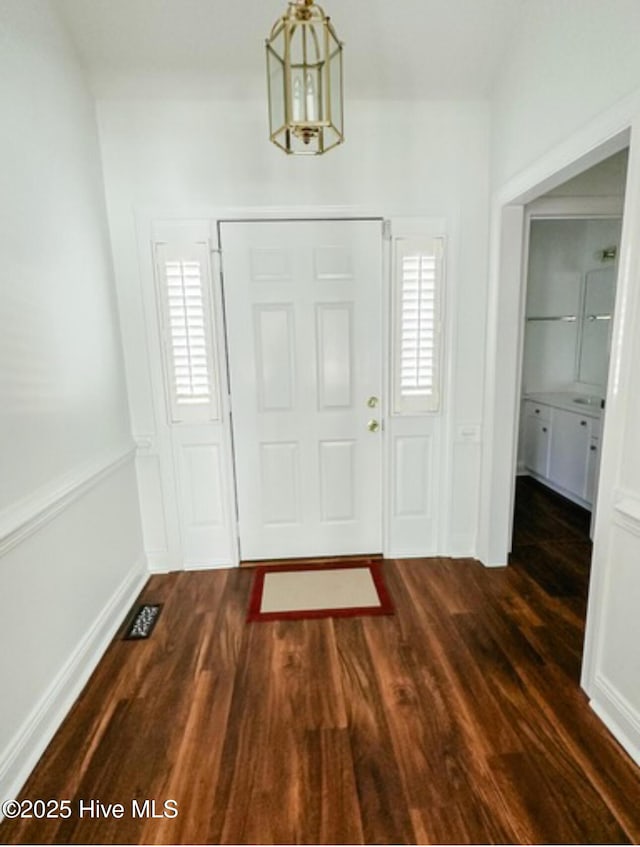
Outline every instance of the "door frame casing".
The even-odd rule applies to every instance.
[[[577,197],[541,198],[528,203],[524,208],[522,243],[520,315],[520,325],[521,329],[518,345],[518,370],[516,392],[518,400],[515,423],[516,433],[516,473],[513,478],[510,500],[510,512],[509,553],[512,548],[515,507],[515,488],[518,469],[518,452],[520,439],[523,433],[521,417],[522,411],[522,392],[526,322],[526,301],[528,286],[528,272],[531,229],[533,221],[550,220],[598,220],[623,219],[623,198],[607,196],[597,197]],[[593,512],[595,516],[595,499]],[[590,532],[592,536],[593,525]]]
[[[224,266],[221,224],[226,223],[253,223],[281,221],[303,222],[308,221],[348,221],[359,220],[380,221],[382,252],[381,282],[383,347],[382,368],[383,401],[381,411],[383,422],[387,420],[388,410],[387,406],[389,317],[384,305],[388,301],[390,281],[385,272],[387,265],[387,246],[382,236],[385,217],[368,210],[353,211],[337,207],[322,207],[313,210],[291,207],[273,207],[229,210],[224,210],[210,217],[212,250],[217,257],[216,268],[217,277],[212,280],[217,290],[216,299],[222,331],[217,335],[218,354],[222,364],[223,382],[220,389],[223,395],[224,421],[228,453],[229,479],[226,487],[231,487],[234,510],[233,557],[231,565],[235,567],[241,565],[239,529],[237,483],[231,407],[231,392],[229,363],[229,352],[223,291]],[[386,482],[388,474],[385,429],[384,422],[381,435],[383,440],[382,451],[382,530],[383,556],[387,548],[387,515]]]
[[[478,555],[486,567],[499,567],[507,565],[512,526],[514,481],[517,470],[517,446],[519,423],[519,397],[522,367],[526,274],[527,206],[549,191],[628,146],[630,137],[629,119],[618,116],[616,132],[611,130],[610,121],[592,131],[599,137],[587,141],[580,137],[564,149],[553,152],[494,194],[492,200],[484,411],[483,461],[482,465]]]
[[[225,356],[221,295],[219,280],[220,258],[219,221],[308,220],[374,219],[404,226],[417,225],[424,233],[444,235],[447,241],[447,270],[443,341],[443,404],[433,421],[439,433],[436,447],[433,484],[439,492],[434,511],[434,542],[420,551],[390,546],[390,426],[385,427],[383,446],[383,495],[387,497],[382,518],[385,557],[404,558],[450,554],[450,481],[454,447],[451,431],[453,416],[451,381],[456,365],[456,349],[452,321],[455,310],[457,219],[421,214],[407,215],[395,211],[381,212],[380,207],[349,206],[285,207],[204,207],[183,208],[141,207],[135,210],[137,258],[139,269],[138,287],[133,279],[126,311],[145,326],[144,337],[136,336],[139,355],[133,366],[140,375],[133,375],[134,383],[149,382],[152,407],[143,420],[134,417],[133,426],[138,448],[139,480],[143,465],[152,472],[154,485],[146,484],[143,498],[151,496],[150,505],[142,504],[146,525],[153,536],[153,544],[148,556],[150,570],[155,573],[197,567],[230,567],[239,565],[236,518],[229,519],[229,545],[227,551],[212,561],[198,565],[184,561],[181,555],[183,529],[179,491],[176,485],[176,455],[170,426],[165,416],[165,387],[158,363],[161,357],[162,341],[156,322],[157,308],[152,243],[158,239],[157,232],[173,228],[178,232],[206,227],[206,237],[210,245],[218,359],[222,435],[218,437],[225,456],[223,490],[227,501],[235,511],[235,489],[231,459],[229,387]],[[391,272],[391,240],[382,239],[383,350],[384,418],[386,425],[391,420],[387,401],[389,394]],[[453,555],[474,555],[467,548]]]

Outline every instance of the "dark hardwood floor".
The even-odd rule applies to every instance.
[[[421,560],[384,562],[385,577],[397,611],[394,616],[245,624],[252,573],[244,569],[153,576],[143,593],[145,600],[166,604],[152,638],[145,642],[115,640],[23,790],[23,798],[71,798],[74,815],[68,820],[5,821],[0,827],[1,843],[637,843],[640,838],[640,772],[592,712],[578,684],[590,553],[587,513],[523,479],[518,486],[514,555],[510,568],[489,570],[470,560]],[[132,799],[155,799],[157,814],[168,798],[177,801],[177,818],[135,818],[131,812]],[[124,804],[123,819],[78,818],[78,800]]]

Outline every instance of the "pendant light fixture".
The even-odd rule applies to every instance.
[[[270,140],[287,153],[295,155],[316,155],[324,153],[343,142],[343,95],[342,44],[325,12],[311,0],[291,0],[284,15],[277,20],[266,43],[269,107]]]

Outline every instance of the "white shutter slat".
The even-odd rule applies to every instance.
[[[167,260],[166,264],[168,309],[170,321],[170,341],[173,353],[174,385],[177,405],[184,403],[207,403],[211,394],[209,369],[207,360],[204,330],[205,315],[200,264],[188,261],[178,262]]]
[[[173,421],[194,422],[210,420],[215,416],[217,407],[217,388],[214,382],[211,317],[208,313],[208,263],[206,244],[162,244],[157,246],[159,292],[165,317],[165,358],[167,365],[167,378]]]
[[[439,360],[440,347],[439,328],[439,318],[442,277],[442,238],[396,238],[395,243],[395,254],[394,301],[395,305],[394,388],[395,413],[421,413],[434,411],[438,408]]]

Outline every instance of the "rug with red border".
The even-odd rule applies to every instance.
[[[395,612],[385,583],[380,561],[334,562],[321,565],[301,564],[260,566],[255,569],[247,618],[249,622],[284,620],[297,620],[334,617],[338,618],[375,615],[389,615]]]

